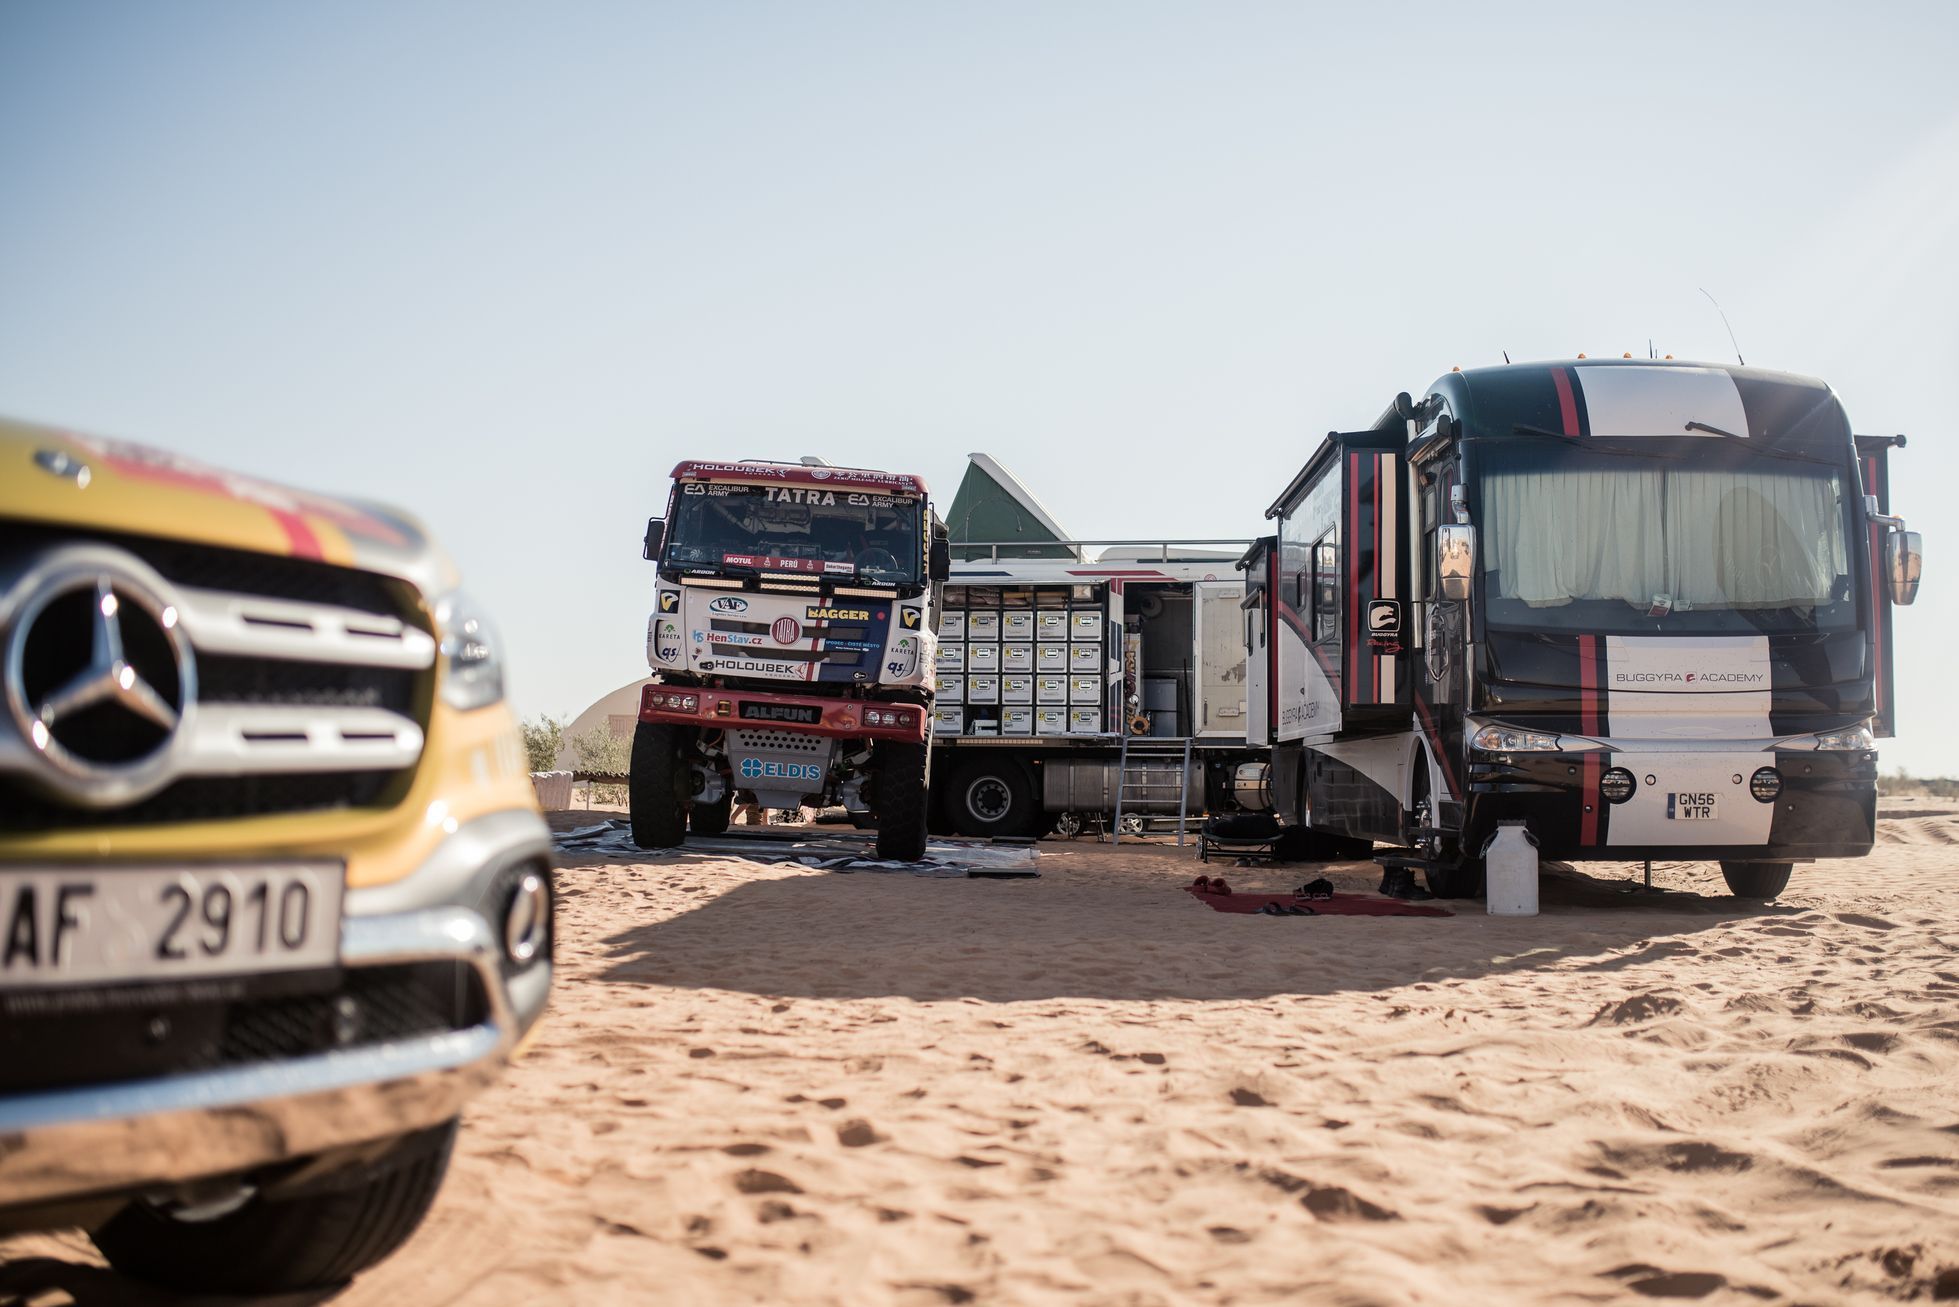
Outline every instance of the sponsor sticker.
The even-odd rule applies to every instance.
[[[806,621],[853,622],[869,622],[871,615],[868,609],[823,607],[813,605],[806,607]]]
[[[718,613],[741,613],[746,612],[749,606],[748,601],[738,596],[720,596],[710,602],[709,607],[710,611]]]
[[[1400,602],[1396,600],[1369,600],[1366,615],[1368,632],[1371,638],[1387,639],[1400,636],[1402,622]]]
[[[777,643],[788,644],[798,641],[802,634],[802,626],[792,617],[784,616],[776,619],[771,626],[770,634]]]
[[[676,611],[679,605],[679,593],[672,591],[661,591],[658,597],[658,610],[663,613]]]
[[[905,608],[900,610],[902,626],[906,629],[916,629],[920,624],[920,611],[915,608]]]
[[[822,717],[820,709],[811,705],[788,704],[764,702],[744,702],[739,705],[738,715],[741,719],[817,725]]]
[[[742,761],[739,769],[742,777],[749,780],[766,779],[777,779],[816,782],[822,780],[823,768],[818,765],[749,758]]]

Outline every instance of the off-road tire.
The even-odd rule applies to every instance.
[[[874,784],[877,855],[882,859],[910,862],[920,861],[926,852],[929,794],[926,778],[926,745],[887,740],[877,742],[873,761],[876,769]]]
[[[1764,901],[1774,899],[1786,889],[1793,870],[1792,862],[1755,862],[1721,861],[1720,869],[1733,897]]]
[[[733,807],[733,794],[729,791],[713,803],[692,802],[688,814],[688,827],[691,833],[702,836],[716,836],[725,833],[731,822]]]
[[[169,1288],[203,1294],[277,1294],[336,1287],[390,1255],[414,1233],[432,1205],[449,1163],[458,1123],[454,1120],[404,1137],[383,1156],[342,1176],[327,1177],[301,1194],[286,1198],[255,1196],[230,1213],[208,1220],[188,1221],[141,1200],[133,1201],[92,1233],[96,1246],[117,1272]]]
[[[1485,866],[1482,858],[1472,856],[1463,848],[1458,836],[1436,837],[1415,840],[1419,852],[1429,860],[1423,874],[1429,891],[1437,899],[1474,899],[1484,892]],[[1408,818],[1410,829],[1433,824],[1435,819],[1427,768],[1418,757],[1411,808]]]
[[[966,764],[954,772],[944,800],[953,828],[959,835],[971,837],[1030,836],[1039,834],[1040,824],[1033,783],[1025,769],[1015,760],[989,757]]]
[[[681,728],[670,724],[641,721],[636,726],[632,749],[628,790],[631,833],[636,846],[647,849],[677,847],[683,843],[686,827],[686,801],[690,788],[691,772],[681,755]]]

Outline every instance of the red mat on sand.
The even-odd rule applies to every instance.
[[[1257,914],[1268,903],[1292,904],[1299,903],[1312,909],[1315,915],[1449,917],[1454,913],[1444,908],[1373,895],[1336,892],[1331,898],[1301,900],[1290,894],[1248,893],[1238,892],[1222,895],[1204,892],[1187,886],[1185,890],[1220,913]]]

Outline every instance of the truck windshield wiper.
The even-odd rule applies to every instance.
[[[1685,425],[1684,429],[1688,431],[1700,431],[1731,439],[1746,439],[1736,433],[1696,420],[1690,420]]]

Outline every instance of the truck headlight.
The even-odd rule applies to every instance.
[[[465,711],[500,703],[504,694],[500,638],[486,616],[470,597],[459,591],[442,597],[435,606],[435,619],[440,640],[439,654],[443,664],[441,696],[450,707]]]
[[[1558,734],[1528,731],[1491,722],[1474,731],[1470,741],[1471,747],[1484,752],[1498,753],[1521,752],[1551,752],[1561,750],[1561,738]]]

